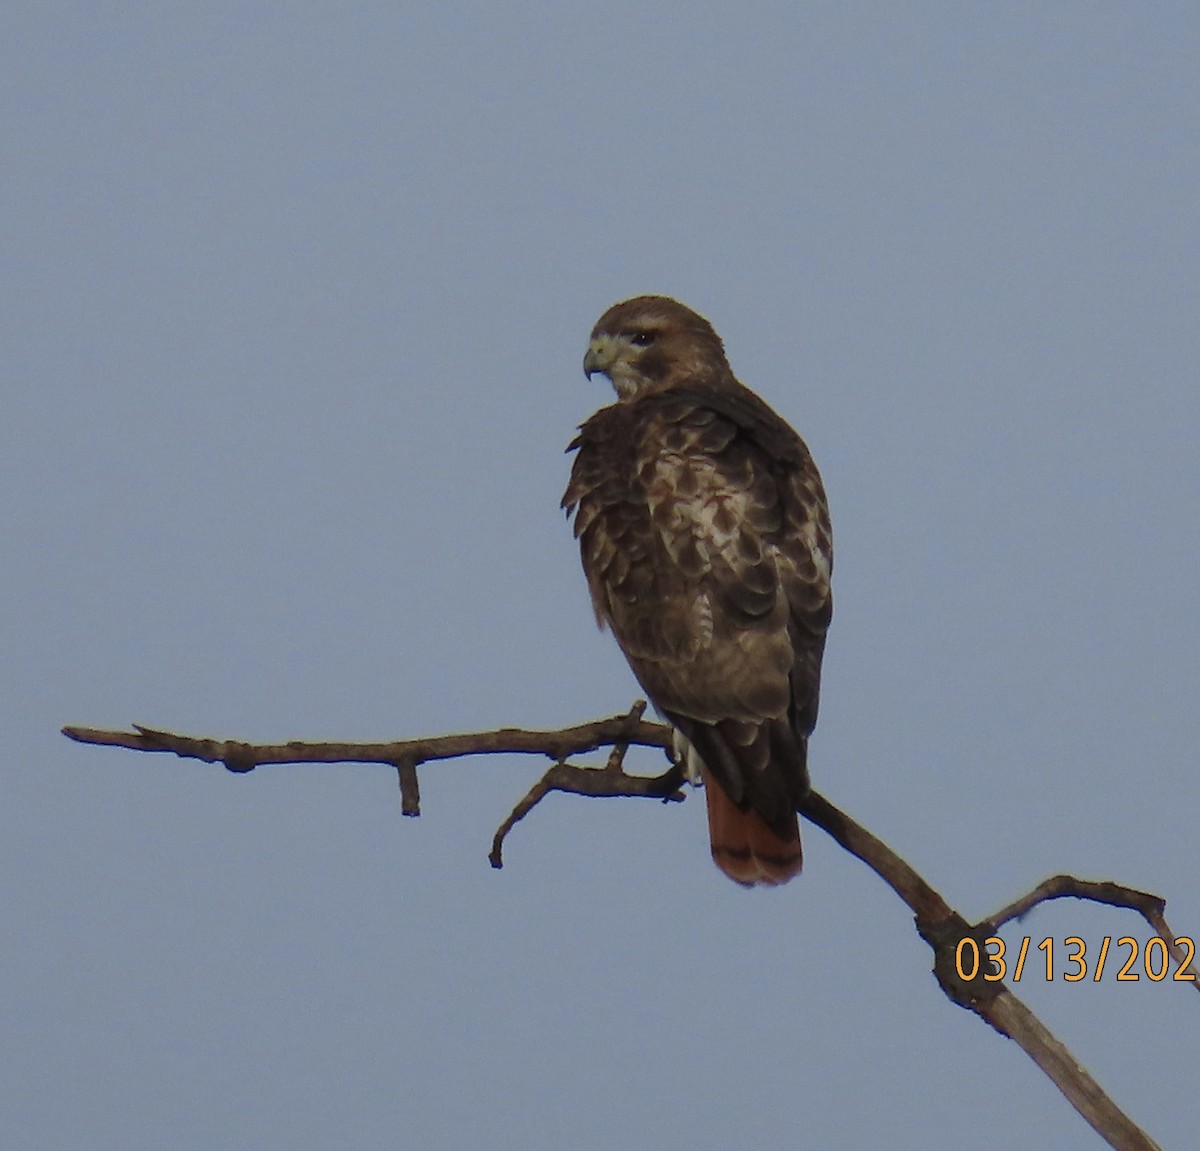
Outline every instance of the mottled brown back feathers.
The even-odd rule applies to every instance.
[[[796,805],[807,787],[806,745],[817,716],[821,656],[830,616],[831,533],[822,483],[804,443],[773,410],[732,376],[719,339],[706,321],[673,300],[644,296],[610,308],[593,332],[584,368],[609,374],[621,398],[588,419],[571,447],[577,452],[563,505],[575,514],[574,525],[597,619],[610,628],[648,697],[686,739],[706,776],[714,860],[737,882],[783,883],[800,869]]]

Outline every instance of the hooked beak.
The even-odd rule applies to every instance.
[[[616,359],[616,350],[612,341],[605,337],[597,337],[591,341],[583,361],[583,368],[586,376],[589,380],[594,373],[608,374],[609,370]]]

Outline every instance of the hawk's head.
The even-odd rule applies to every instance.
[[[621,400],[631,400],[684,383],[716,383],[731,375],[721,341],[707,320],[672,298],[657,296],[641,296],[616,304],[606,311],[592,331],[583,366],[588,378],[596,371],[608,376]]]

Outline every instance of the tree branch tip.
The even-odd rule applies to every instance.
[[[421,813],[419,779],[415,760],[411,757],[403,757],[396,762],[399,789],[401,797],[401,813],[403,817],[414,818],[419,817]]]
[[[143,732],[134,725],[134,730],[130,732],[121,732],[108,729],[98,729],[76,725],[67,725],[60,729],[61,734],[75,742],[89,745],[122,747],[132,750],[148,750],[136,741],[143,738]]]

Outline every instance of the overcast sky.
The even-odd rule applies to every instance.
[[[554,727],[624,711],[638,692],[615,644],[595,629],[573,539],[559,509],[573,428],[612,394],[580,371],[589,328],[612,301],[648,291],[674,294],[712,319],[739,374],[802,432],[822,469],[834,514],[836,611],[811,762],[815,785],[892,844],[969,919],[982,917],[1057,871],[1120,881],[1165,895],[1174,931],[1199,939],[1200,553],[1200,14],[1193,4],[730,3],[12,4],[0,26],[2,306],[0,756],[0,1079],[10,1146],[40,1149],[545,1148],[1095,1148],[1102,1144],[1019,1050],[941,996],[906,910],[874,875],[808,826],[805,875],[781,891],[741,891],[710,864],[702,805],[553,797],[515,830],[499,873],[485,859],[492,832],[544,767],[537,759],[477,759],[423,770],[423,818],[402,821],[394,774],[377,766],[277,767],[237,778],[214,766],[69,744],[60,726],[146,724],[239,739],[386,739],[510,725]],[[1181,983],[1062,982],[1013,985],[1131,1115],[1168,1149],[1192,1146],[1200,1123],[1200,997]],[[1133,915],[1064,901],[1005,933],[1014,941],[1149,934]]]

